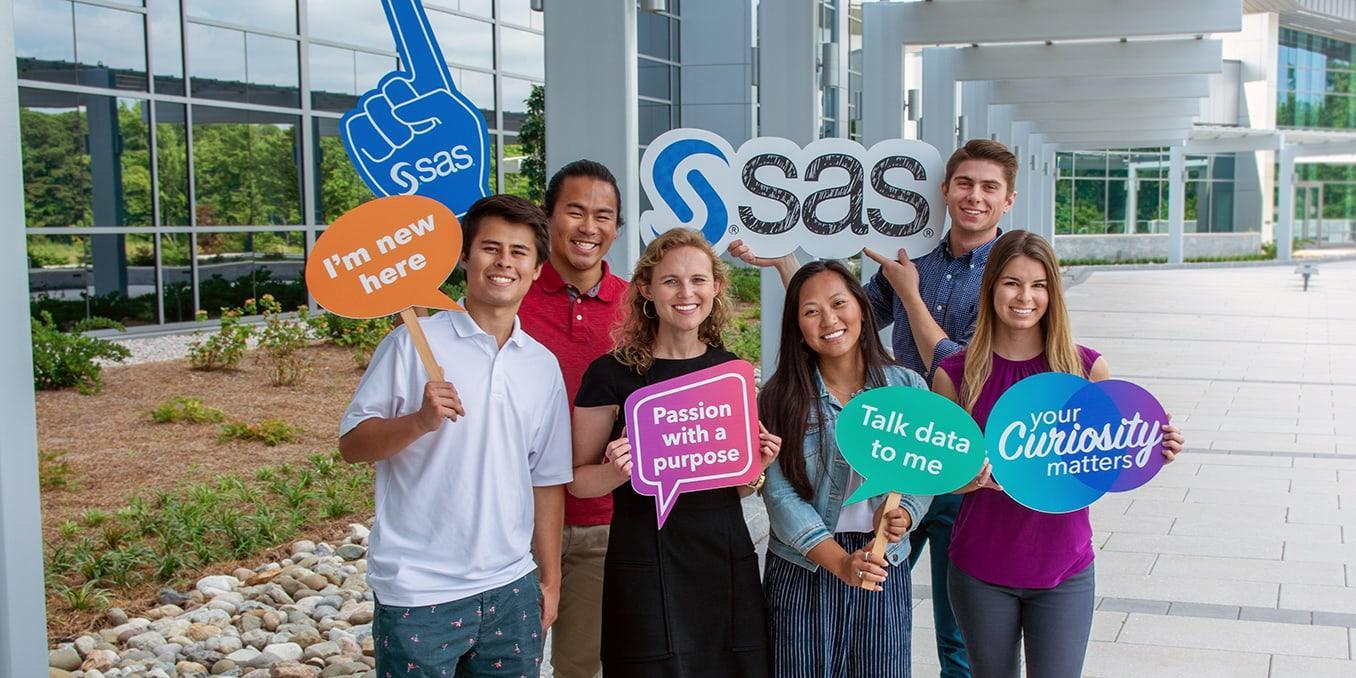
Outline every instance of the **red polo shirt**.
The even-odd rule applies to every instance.
[[[590,363],[612,348],[609,332],[613,324],[623,311],[627,283],[611,273],[604,261],[602,281],[592,290],[581,292],[566,284],[548,260],[521,304],[518,315],[522,328],[555,355],[560,365],[571,408],[584,373]],[[564,524],[579,526],[610,524],[612,508],[611,495],[588,499],[580,499],[566,493]]]

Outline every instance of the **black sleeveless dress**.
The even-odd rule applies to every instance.
[[[604,678],[766,678],[769,674],[769,655],[764,604],[756,554],[744,520],[737,489],[729,488],[681,494],[661,530],[657,528],[655,498],[636,494],[627,482],[613,491],[613,515],[604,572],[601,654]],[[583,377],[575,403],[577,407],[623,406],[627,397],[641,387],[736,359],[735,354],[712,348],[700,357],[680,360],[656,359],[647,375],[636,374],[609,354],[594,360]],[[619,415],[609,440],[620,437],[624,422]]]

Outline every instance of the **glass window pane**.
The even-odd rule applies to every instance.
[[[196,310],[192,289],[191,256],[191,235],[187,233],[174,233],[160,235],[161,285],[165,322],[170,323],[193,321]]]
[[[200,306],[212,317],[219,317],[221,309],[242,306],[247,299],[256,299],[270,293],[284,309],[293,309],[305,303],[305,291],[302,279],[304,264],[304,233],[300,231],[266,232],[233,232],[195,233],[196,240]]]
[[[151,165],[150,150],[150,101],[134,99],[117,99],[114,103],[105,97],[88,97],[91,101],[90,118],[92,169],[95,177],[94,192],[96,225],[100,223],[100,213],[105,212],[114,225],[153,226]],[[117,136],[106,148],[117,160],[121,186],[115,187],[105,196],[99,178],[103,175],[100,170],[99,157],[95,153],[100,143],[94,136],[103,128],[94,112],[96,107],[106,106],[111,103],[116,106]],[[111,204],[101,209],[100,203],[107,199]]]
[[[438,11],[429,8],[426,12],[438,43],[448,63],[481,67],[488,69],[493,68],[493,27],[491,23]]]
[[[180,20],[179,3],[173,0],[150,0],[148,7],[148,19],[150,26],[150,48],[155,79],[154,85],[156,92],[180,95],[184,94],[182,38],[182,29]]]
[[[129,327],[158,323],[158,311],[156,301],[157,285],[155,267],[155,234],[150,232],[134,232],[118,237],[123,238],[126,261],[126,294],[120,298],[106,298],[112,315],[104,317],[111,317]]]
[[[505,136],[503,147],[504,187],[503,192],[525,198],[531,199],[532,195],[529,185],[529,180],[521,174],[521,162],[524,155],[521,145],[517,142],[517,138],[513,136]]]
[[[298,165],[300,137],[297,116],[200,106],[193,106],[193,153],[197,224],[204,226],[223,225],[302,224]]]
[[[1106,228],[1106,182],[1091,180],[1079,180],[1074,182],[1074,201],[1073,222],[1074,234],[1097,234],[1104,233]]]
[[[244,32],[190,23],[187,28],[187,38],[189,53],[189,69],[192,91],[195,96],[240,101],[245,99],[246,68],[245,47],[245,37]]]
[[[1160,214],[1165,215],[1167,210],[1166,201],[1167,196],[1162,194],[1163,181],[1138,181],[1135,186],[1136,190],[1135,198],[1136,202],[1136,232],[1143,233],[1157,232]]]
[[[489,18],[493,17],[493,0],[439,0],[445,4],[451,6],[455,6],[463,12]]]
[[[637,50],[641,54],[667,60],[674,60],[672,52],[670,37],[670,22],[675,21],[663,15],[647,12],[639,12],[637,16]]]
[[[245,39],[248,79],[247,102],[284,107],[300,107],[298,42],[292,40],[247,33]]]
[[[503,92],[503,124],[504,130],[514,132],[518,131],[526,114],[527,109],[526,102],[530,95],[533,83],[515,78],[503,77],[501,81]]]
[[[1111,180],[1106,183],[1107,199],[1107,233],[1123,233],[1132,232],[1126,225],[1127,186],[1128,182],[1123,180]]]
[[[544,40],[542,34],[501,27],[500,34],[502,40],[501,51],[502,62],[499,70],[533,77],[539,79],[544,78]]]
[[[185,5],[188,16],[214,20],[254,28],[258,28],[282,33],[297,34],[296,0],[186,0]]]
[[[475,105],[479,108],[486,121],[487,127],[491,129],[495,127],[494,102],[494,76],[484,72],[451,68],[454,83],[463,94]]]
[[[355,69],[355,51],[312,44],[309,48],[309,67],[312,104],[313,109],[341,112],[353,107],[358,99],[357,83]]]
[[[1056,234],[1072,234],[1072,216],[1073,180],[1059,179],[1056,183],[1056,196],[1055,214]],[[1065,157],[1070,154],[1058,154]]]
[[[169,226],[187,226],[191,224],[188,195],[188,156],[185,105],[167,102],[156,102],[156,145],[160,219],[159,224]]]
[[[640,95],[665,100],[669,99],[671,83],[670,72],[671,67],[666,64],[641,58],[638,61],[638,90]]]
[[[353,167],[339,135],[339,121],[331,118],[314,118],[315,160],[318,170],[312,174],[318,178],[317,197],[317,222],[328,224],[352,208],[375,197]]]
[[[75,82],[76,57],[73,24],[73,9],[70,2],[47,0],[15,0],[13,8],[15,27],[14,36],[19,78],[70,83]]]
[[[88,237],[81,235],[29,235],[27,239],[27,251],[31,314],[36,316],[45,311],[51,314],[55,323],[64,330],[89,316],[88,298],[90,282],[88,254]]]
[[[1074,171],[1075,176],[1084,177],[1106,177],[1106,154],[1099,152],[1079,152],[1074,154],[1075,158]]]
[[[79,64],[79,84],[90,86],[143,91],[147,90],[145,40],[145,21],[141,14],[120,10],[76,3],[74,7],[76,54]]]
[[[25,224],[30,227],[61,226],[87,226],[92,224],[90,157],[84,143],[87,133],[86,111],[78,94],[25,88],[19,88],[21,146],[25,196]]]
[[[500,22],[512,23],[522,26],[530,26],[532,20],[531,15],[530,0],[498,0],[498,18]]]
[[[672,129],[671,108],[670,104],[639,100],[638,119],[639,143],[643,145],[648,144],[661,134]]]
[[[309,37],[387,51],[395,51],[393,39],[381,3],[370,0],[307,0],[308,12],[307,16]]]

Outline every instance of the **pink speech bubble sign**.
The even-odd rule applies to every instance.
[[[641,388],[631,394],[625,404],[628,437],[632,446],[632,487],[638,494],[655,497],[658,525],[662,527],[681,493],[737,486],[754,481],[760,475],[758,427],[753,368],[748,362],[735,360]]]

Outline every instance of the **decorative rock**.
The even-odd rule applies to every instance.
[[[293,543],[291,552],[294,557],[304,554],[308,554],[313,553],[316,549],[316,545],[314,542],[307,540],[300,540]]]
[[[242,678],[270,678],[270,672],[266,669],[255,669],[243,675]]]
[[[73,646],[67,645],[49,652],[49,666],[55,668],[67,671],[75,671],[81,667],[82,661],[79,653]]]
[[[147,618],[153,620],[158,620],[168,618],[176,617],[184,614],[184,610],[177,605],[171,604],[165,604],[150,610],[146,613]]]
[[[322,641],[320,634],[315,630],[310,628],[306,628],[292,634],[290,642],[294,643],[305,649]]]
[[[262,629],[258,629],[242,634],[241,641],[246,645],[262,651],[271,641],[272,634],[266,630]]]
[[[206,667],[195,662],[186,661],[176,662],[175,669],[179,676],[183,677],[193,675],[205,675],[208,671]]]
[[[346,539],[351,543],[362,543],[366,541],[371,531],[365,525],[354,523],[348,525],[348,531]]]
[[[353,662],[341,662],[328,667],[320,674],[324,678],[332,678],[336,677],[361,675],[367,671],[367,665]]]
[[[241,616],[238,623],[238,626],[242,632],[246,632],[256,630],[262,628],[262,615],[247,614]]]
[[[357,640],[350,637],[341,637],[336,641],[341,655],[347,659],[356,660],[360,659],[363,655],[363,649]]]
[[[208,624],[194,623],[188,629],[186,634],[190,639],[200,642],[222,634],[222,629],[216,626]]]
[[[274,611],[269,611],[264,613],[261,620],[263,628],[271,632],[276,631],[279,626],[283,623],[283,619],[281,615]]]
[[[272,581],[282,574],[283,570],[280,568],[275,568],[251,575],[244,583],[248,586],[256,586],[268,583]]]
[[[187,595],[179,592],[172,588],[167,587],[161,589],[158,596],[158,601],[163,605],[171,605],[182,606],[191,601],[191,598]]]
[[[74,674],[68,671],[54,667],[49,667],[48,672],[48,678],[74,678]]]
[[[204,596],[211,596],[216,595],[216,592],[226,592],[233,591],[241,585],[240,580],[233,576],[225,575],[215,575],[201,578],[196,585],[196,589],[204,594]]]
[[[239,580],[244,582],[255,574],[255,571],[243,567],[235,569],[231,574]]]
[[[325,577],[315,573],[311,573],[300,578],[300,582],[306,587],[314,591],[321,591],[331,582]]]
[[[105,678],[104,674],[100,671],[96,669],[92,669],[83,671],[83,678]]]
[[[295,662],[300,660],[303,655],[303,649],[300,645],[290,642],[271,644],[264,648],[264,653],[274,655],[282,662]]]
[[[126,645],[132,648],[145,651],[149,653],[154,652],[159,648],[167,643],[166,639],[159,633],[152,631],[148,631],[135,636],[127,640]]]
[[[366,554],[366,550],[363,546],[356,544],[346,544],[337,548],[336,555],[347,561],[354,561],[360,559]]]
[[[83,635],[74,640],[74,647],[83,660],[96,646],[98,641],[94,636],[88,635]]]
[[[237,667],[236,663],[228,659],[223,659],[213,664],[211,671],[213,675],[221,675],[232,671]]]
[[[354,625],[370,623],[373,619],[375,608],[374,603],[369,602],[365,602],[358,605],[348,613],[344,620]]]
[[[225,659],[229,660],[238,665],[243,664],[248,664],[258,657],[261,653],[260,651],[251,647],[243,648],[227,655]]]
[[[307,660],[314,659],[326,659],[332,656],[336,656],[340,654],[340,647],[338,643],[333,641],[327,641],[323,642],[318,642],[305,647],[303,655],[303,659]]]
[[[93,670],[102,671],[107,671],[112,668],[117,663],[119,658],[116,651],[101,649],[95,649],[90,652],[80,667],[82,671],[88,672]]]
[[[322,672],[316,667],[294,662],[287,662],[274,665],[270,670],[270,678],[318,678]]]
[[[291,596],[301,589],[303,585],[293,577],[288,575],[283,575],[274,580],[274,583],[281,587]]]

